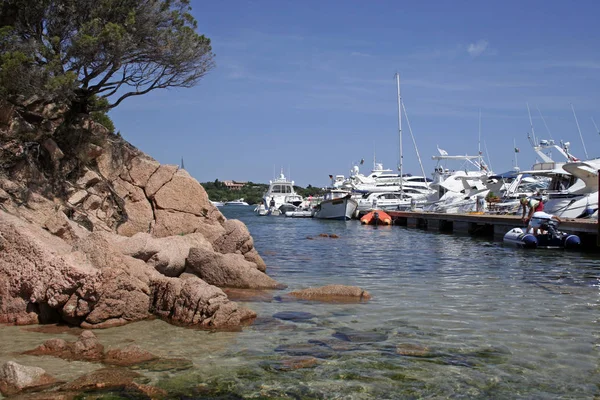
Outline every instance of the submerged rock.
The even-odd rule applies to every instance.
[[[22,354],[35,355],[49,355],[69,360],[101,361],[104,356],[104,346],[98,340],[94,333],[90,331],[83,331],[76,342],[68,342],[62,339],[52,339],[48,340],[41,345],[31,350],[25,352]]]
[[[296,322],[310,320],[316,317],[315,315],[308,312],[292,311],[287,311],[285,312],[280,312],[273,315],[273,317],[278,319]]]
[[[41,368],[30,366],[25,366],[12,361],[8,361],[0,367],[0,393],[5,396],[9,396],[26,390],[37,389],[42,389],[59,383],[56,379],[48,374]]]
[[[112,349],[106,352],[103,359],[104,364],[108,364],[122,366],[130,366],[146,362],[157,359],[158,357],[136,345],[132,344],[122,348]]]
[[[60,391],[78,391],[78,392],[90,390],[106,390],[130,387],[131,388],[135,387],[134,383],[134,379],[142,376],[138,373],[125,368],[102,368],[80,377],[71,382],[65,384],[60,387]]]
[[[310,342],[306,343],[299,343],[282,345],[275,348],[275,352],[284,353],[290,356],[299,357],[311,357],[319,359],[327,359],[332,357],[335,353],[330,347],[325,344],[321,342]]]
[[[400,355],[406,356],[417,357],[427,357],[432,355],[430,350],[427,346],[423,346],[415,344],[405,343],[396,345],[396,353]]]
[[[181,371],[190,369],[193,367],[193,363],[191,360],[182,358],[155,358],[155,359],[141,363],[132,367],[132,368],[137,370],[141,369],[154,372]]]
[[[335,332],[332,336],[338,339],[350,342],[359,343],[366,343],[381,342],[387,340],[388,336],[382,333],[371,331],[358,331],[350,329],[343,329]]]
[[[318,359],[314,357],[308,356],[296,356],[294,357],[286,357],[282,359],[278,360],[274,360],[266,361],[260,364],[267,370],[287,371],[291,371],[306,368],[312,368],[318,365]]]
[[[366,291],[357,286],[335,285],[327,285],[325,286],[305,289],[291,292],[290,295],[301,299],[316,300],[326,302],[358,302],[371,299],[371,295]]]

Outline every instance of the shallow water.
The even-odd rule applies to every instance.
[[[387,399],[396,398],[593,398],[600,395],[598,336],[600,261],[596,255],[549,250],[529,251],[503,247],[500,243],[398,227],[361,226],[357,221],[330,221],[254,216],[251,207],[222,207],[225,217],[238,218],[247,224],[271,277],[290,286],[284,291],[274,291],[265,301],[244,303],[259,314],[259,319],[241,332],[214,333],[174,327],[156,319],[95,332],[106,347],[136,343],[160,356],[191,359],[194,367],[183,371],[141,371],[150,383],[165,387],[175,397],[201,398],[207,389],[213,395],[235,395],[247,398]],[[11,358],[28,365],[39,365],[59,378],[69,379],[100,366],[93,364],[68,362],[48,357],[19,356],[14,353],[31,348],[52,336],[74,340],[74,336],[33,333],[16,327],[1,327],[0,332],[0,363]],[[371,301],[357,304],[325,304],[291,300],[283,296],[291,290],[329,284],[358,285],[372,294]],[[301,356],[316,357],[316,365],[289,371],[284,362]],[[335,234],[340,238],[318,237],[320,233]],[[288,320],[296,311],[304,319]]]

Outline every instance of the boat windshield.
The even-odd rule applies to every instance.
[[[271,193],[293,193],[292,188],[290,185],[273,185],[272,190],[271,188]]]

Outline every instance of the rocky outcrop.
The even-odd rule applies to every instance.
[[[184,170],[174,165],[162,165],[85,116],[70,119],[67,127],[61,108],[43,104],[36,99],[25,112],[0,106],[0,139],[0,234],[0,323],[28,324],[63,321],[85,328],[105,328],[156,316],[176,324],[191,324],[212,329],[236,326],[254,319],[255,313],[230,301],[220,287],[257,288],[280,288],[284,286],[265,275],[266,265],[256,250],[251,236],[242,222],[225,218],[210,202],[203,187]]]
[[[29,366],[25,366],[12,361],[8,361],[0,367],[0,393],[5,396],[9,396],[25,390],[34,389],[42,389],[58,383],[58,381],[41,368]]]
[[[166,276],[159,271],[163,266],[168,271],[171,266],[187,266],[187,254],[192,246],[198,246],[216,257],[224,256],[215,252],[201,235],[193,235],[189,238],[175,238],[155,239],[147,236],[145,242],[140,237],[122,238],[114,234],[97,232],[78,238],[73,246],[36,225],[0,211],[0,248],[3,255],[0,260],[0,322],[23,324],[64,321],[86,328],[105,328],[148,318],[153,314],[177,324],[191,324],[209,328],[226,328],[244,323],[255,317],[255,313],[230,302],[222,290],[209,284],[192,274],[183,274],[178,277]],[[183,251],[168,259],[170,249],[165,255],[159,242],[149,245],[154,240],[166,240],[173,243],[180,243]],[[147,243],[138,247],[136,258],[118,251],[124,241]],[[251,270],[264,275],[253,266],[246,266]]]

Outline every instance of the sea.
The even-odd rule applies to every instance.
[[[245,222],[272,278],[286,285],[287,289],[239,295],[237,301],[259,314],[254,324],[232,332],[213,332],[173,326],[157,319],[94,332],[107,349],[134,343],[173,363],[161,368],[138,369],[144,382],[167,390],[170,398],[267,399],[588,399],[600,398],[600,328],[600,260],[597,254],[551,250],[522,250],[484,239],[394,226],[365,226],[356,221],[334,221],[254,215],[252,206],[225,206],[220,209],[225,216]],[[42,367],[57,378],[67,380],[102,367],[98,364],[19,354],[54,336],[74,341],[74,335],[34,332],[25,327],[0,326],[0,363],[9,360]],[[371,300],[351,303],[329,303],[302,301],[287,295],[290,291],[330,284],[356,285],[370,293]]]

